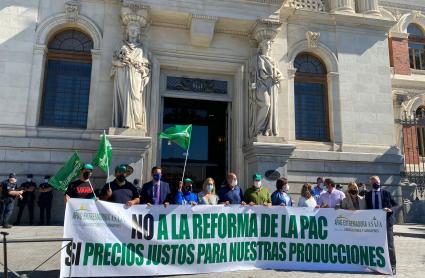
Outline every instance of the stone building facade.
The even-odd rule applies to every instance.
[[[153,165],[162,165],[170,181],[175,181],[182,169],[182,151],[159,138],[158,133],[172,124],[194,123],[193,149],[189,150],[188,174],[200,184],[208,176],[213,176],[219,184],[228,171],[238,173],[239,184],[246,188],[255,172],[263,173],[266,186],[273,190],[275,179],[280,176],[289,177],[295,197],[304,182],[314,182],[317,176],[333,177],[339,184],[354,181],[366,182],[369,176],[378,174],[397,197],[401,196],[400,182],[403,159],[399,125],[394,123],[403,107],[419,108],[424,98],[420,95],[424,74],[410,68],[407,28],[411,22],[425,28],[424,1],[334,0],[186,0],[75,0],[71,1],[43,0],[9,0],[0,2],[0,93],[3,99],[0,114],[0,175],[4,177],[10,172],[16,172],[21,181],[30,172],[40,181],[44,175],[53,175],[76,149],[84,161],[90,161],[96,151],[100,134],[106,131],[113,147],[113,164],[129,163],[136,169],[130,178],[150,179],[149,170]],[[147,125],[142,129],[113,126],[112,116],[115,85],[111,73],[113,57],[118,55],[131,23],[138,27],[139,39],[149,64],[149,82],[142,94]],[[63,209],[62,196],[55,192],[55,222],[61,222]],[[94,182],[99,189],[105,181],[105,174],[96,170]],[[270,85],[262,77],[265,72],[269,75]],[[264,63],[269,65],[268,70],[263,70]]]

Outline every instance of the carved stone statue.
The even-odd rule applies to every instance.
[[[282,75],[277,66],[270,56],[271,42],[270,40],[264,40],[259,43],[258,53],[252,57],[250,64],[250,75],[251,91],[249,101],[250,114],[249,121],[250,133],[251,137],[260,135],[267,136],[278,136],[277,117],[277,104],[280,82],[282,79]]]
[[[113,112],[113,117],[112,126],[121,128],[146,129],[146,111],[144,101],[146,91],[146,87],[150,79],[150,64],[143,46],[140,41],[140,24],[136,21],[129,21],[126,27],[127,37],[120,49],[115,52],[112,62],[113,64],[111,75],[114,79]]]

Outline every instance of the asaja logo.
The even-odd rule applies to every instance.
[[[379,232],[379,230],[383,227],[382,222],[378,220],[374,216],[371,220],[366,219],[356,220],[349,219],[348,217],[341,215],[339,215],[335,220],[334,225],[335,223],[336,230],[342,231],[363,232]]]
[[[88,209],[82,204],[81,204],[78,209],[74,210],[72,218],[76,224],[84,226],[93,225],[105,225],[109,227],[119,227],[124,222],[124,218],[122,216],[118,216],[108,213],[94,212]]]

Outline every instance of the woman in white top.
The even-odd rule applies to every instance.
[[[315,198],[312,196],[311,192],[312,188],[311,184],[307,183],[303,185],[301,192],[301,196],[298,202],[298,207],[308,207],[315,208],[317,205]]]
[[[215,183],[213,179],[211,178],[207,178],[204,182],[203,187],[203,191],[198,194],[199,204],[202,205],[217,205],[219,199],[215,192]]]

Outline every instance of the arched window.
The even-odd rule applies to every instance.
[[[91,50],[93,47],[93,41],[85,34],[77,30],[69,29],[55,35],[48,45],[48,49],[44,85],[43,101],[41,113],[40,124],[44,126],[75,128],[86,128],[87,124],[88,105],[89,97],[91,73]]]
[[[408,42],[409,51],[410,67],[413,69],[418,69],[422,70],[425,69],[425,38],[422,29],[418,25],[414,24],[410,24],[407,29],[409,37],[408,36],[409,44]]]
[[[295,103],[295,132],[297,140],[329,141],[329,122],[328,109],[327,86],[327,71],[325,66],[319,59],[312,55],[305,53],[301,53],[296,58],[293,66],[297,69],[295,77],[294,93]]]

